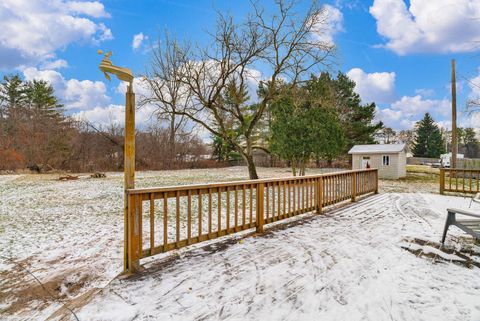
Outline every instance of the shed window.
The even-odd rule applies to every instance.
[[[390,156],[386,155],[383,156],[383,162],[382,160],[383,166],[389,166],[390,164]]]

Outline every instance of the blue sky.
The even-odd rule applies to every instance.
[[[100,124],[122,121],[122,88],[116,80],[107,82],[97,68],[101,57],[96,53],[97,49],[113,50],[112,60],[115,64],[131,68],[137,76],[143,73],[149,61],[151,47],[166,28],[176,36],[203,43],[208,41],[207,31],[214,27],[216,16],[215,10],[231,12],[239,21],[249,12],[249,1],[178,0],[140,1],[112,0],[98,1],[36,0],[1,0],[0,12],[0,74],[20,73],[27,79],[41,78],[51,82],[70,113]],[[431,112],[441,126],[450,127],[450,60],[457,59],[458,103],[459,111],[464,110],[467,98],[480,97],[480,0],[372,0],[344,1],[322,1],[327,7],[330,29],[328,33],[338,48],[334,69],[344,72],[357,82],[357,91],[365,102],[376,101],[378,108],[378,118],[395,129],[409,129],[426,111]],[[480,128],[480,115],[461,114],[460,125]],[[139,126],[146,126],[150,115],[148,111],[139,111]],[[308,8],[310,1],[299,2],[297,10],[302,11]],[[272,1],[259,1],[268,9],[272,7]]]

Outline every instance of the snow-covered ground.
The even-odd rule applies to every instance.
[[[58,175],[0,175],[0,320],[10,315],[27,320],[42,320],[61,307],[64,302],[103,287],[122,271],[123,255],[123,173],[107,173],[107,179],[91,179],[86,175],[81,176],[79,180],[69,181],[58,181]],[[136,183],[138,187],[164,186],[245,179],[249,175],[246,167],[231,167],[229,168],[173,171],[137,172]],[[259,176],[266,177],[290,176],[290,171],[285,168],[259,168]],[[34,280],[32,274],[43,283],[50,295]],[[310,170],[311,174],[325,172],[325,170]]]
[[[145,272],[127,279],[115,278],[121,270],[123,251],[122,174],[109,174],[107,179],[61,182],[53,180],[54,176],[0,176],[0,320],[44,320],[50,316],[75,320],[71,312],[62,308],[63,304],[74,310],[79,320],[315,320],[480,320],[480,247],[469,237],[453,227],[447,236],[447,249],[438,249],[447,206],[468,207],[470,199],[429,194],[386,193],[367,198],[348,206],[292,223],[284,228],[274,228],[263,236],[241,238],[156,257],[145,264]],[[145,172],[138,175],[138,187],[239,179],[245,176],[245,168],[169,172]],[[262,177],[290,175],[286,169],[261,169]],[[47,291],[39,286],[32,274],[42,282]]]

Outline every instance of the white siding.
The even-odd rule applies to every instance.
[[[377,168],[379,171],[379,178],[396,179],[406,176],[406,157],[404,152],[399,153],[379,154],[352,154],[352,169],[362,169],[362,157],[370,157],[369,163],[371,168]],[[383,165],[383,156],[390,156],[390,165]]]

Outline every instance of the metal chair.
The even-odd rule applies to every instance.
[[[448,212],[446,221],[441,242],[444,243],[448,229],[451,224],[456,226],[465,232],[471,235],[478,240],[480,240],[480,213],[477,213],[470,211],[460,209],[451,208],[447,209],[447,213]],[[465,216],[473,217],[476,219],[456,220],[456,214],[464,215]]]

